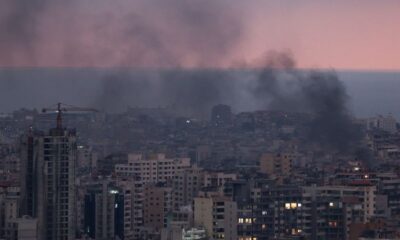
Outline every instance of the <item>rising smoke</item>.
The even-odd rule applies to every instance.
[[[358,125],[354,123],[352,116],[348,109],[349,97],[343,84],[334,72],[310,71],[296,69],[294,59],[287,53],[272,52],[266,59],[266,65],[259,75],[251,90],[253,93],[256,101],[258,101],[268,109],[292,112],[302,112],[309,113],[312,117],[309,127],[308,138],[310,141],[318,143],[333,150],[346,151],[353,149],[359,145],[362,137],[362,132]]]
[[[68,1],[60,0],[15,0],[3,2],[0,11],[0,65],[5,66],[89,66],[164,67],[180,67],[219,66],[234,53],[234,49],[244,34],[242,15],[238,9],[234,9],[228,0],[215,1],[211,0],[192,1],[176,0],[120,0],[110,1],[106,0],[88,1],[72,0]]]

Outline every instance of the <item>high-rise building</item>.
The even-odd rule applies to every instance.
[[[300,187],[289,185],[280,185],[278,186],[266,186],[261,189],[261,195],[255,204],[257,213],[254,234],[258,240],[277,239],[296,239],[301,238],[310,239],[312,232],[312,213],[311,198],[309,194],[305,194]],[[247,219],[239,219],[239,223],[245,221]],[[247,221],[252,221],[250,218]]]
[[[117,185],[121,191],[119,195],[119,201],[123,204],[123,208],[117,208],[120,209],[116,214],[116,225],[115,225],[117,233],[121,232],[123,233],[119,235],[121,239],[130,239],[135,240],[144,239],[143,235],[143,184],[139,178],[125,178],[117,180]]]
[[[53,128],[46,134],[42,132],[32,132],[22,137],[21,142],[21,213],[38,219],[38,233],[40,239],[51,239],[60,240],[75,239],[76,231],[75,225],[76,221],[75,216],[76,212],[75,205],[75,168],[77,155],[76,134],[75,130],[68,130],[60,126]]]

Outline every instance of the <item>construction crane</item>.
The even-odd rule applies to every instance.
[[[51,107],[45,108],[42,109],[42,112],[45,113],[49,112],[53,112],[57,113],[57,117],[56,121],[57,125],[57,129],[62,129],[62,113],[69,112],[98,112],[98,110],[93,108],[78,107],[62,103],[57,103],[56,105]]]

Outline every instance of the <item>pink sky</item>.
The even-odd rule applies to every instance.
[[[112,1],[98,0],[96,1],[77,1],[67,6],[53,4],[30,19],[24,33],[34,37],[32,41],[27,37],[20,42],[15,40],[15,36],[7,36],[0,41],[0,66],[65,66],[82,67],[91,66],[104,67],[127,66],[138,67],[179,66],[190,67],[207,66],[216,67],[233,65],[238,62],[252,63],[269,50],[293,52],[299,67],[308,68],[360,69],[365,70],[400,70],[400,0],[365,0],[361,1],[349,0],[279,0],[275,1],[257,0],[222,0],[217,5],[210,0],[194,0],[187,2],[180,0],[159,1],[155,0],[118,0]],[[2,27],[5,18],[11,11],[12,7],[0,9],[0,34],[8,28]],[[199,24],[194,16],[200,12],[206,16]],[[200,4],[213,4],[208,7]],[[169,1],[175,4],[166,5]],[[137,32],[143,34],[138,37]],[[211,26],[211,31],[206,30]]]
[[[280,49],[291,49],[297,59],[299,66],[304,67],[314,67],[348,69],[400,69],[400,1],[372,1],[368,0],[364,1],[307,1],[303,0],[289,1],[284,0],[274,4],[263,4],[263,8],[257,8],[251,20],[255,24],[249,24],[252,26],[247,43],[250,47],[245,50],[250,58],[265,48]]]

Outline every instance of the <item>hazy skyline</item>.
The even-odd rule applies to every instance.
[[[289,51],[294,55],[300,68],[322,68],[372,70],[400,70],[400,32],[398,26],[400,19],[400,2],[395,0],[371,1],[332,1],[290,0],[272,1],[251,0],[245,1],[211,1],[153,0],[79,1],[18,0],[5,2],[0,10],[0,35],[2,39],[0,43],[0,66],[5,67],[37,66],[44,67],[173,67],[224,67],[252,65],[268,51]]]

